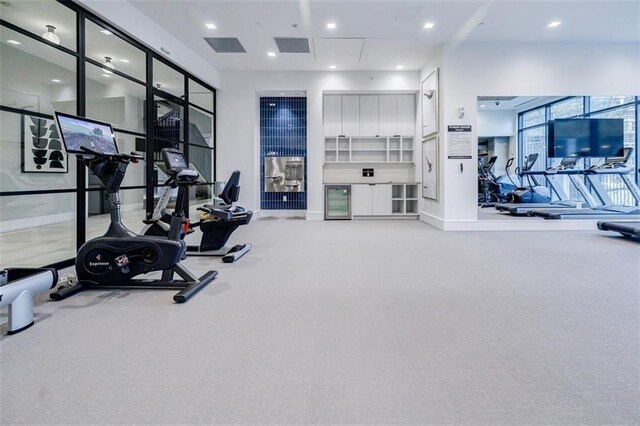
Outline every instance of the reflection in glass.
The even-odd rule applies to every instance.
[[[46,137],[34,138],[31,134],[31,116],[2,111],[0,115],[0,150],[1,154],[0,159],[0,191],[19,191],[53,189],[75,189],[77,163],[74,156],[66,154],[59,139],[56,138],[57,132],[53,119],[34,118],[43,124],[46,133]],[[39,172],[35,170],[27,171],[25,159],[28,159],[30,155],[40,155],[40,151],[44,151],[43,157],[52,162],[54,158],[62,157],[60,161],[66,169],[59,172]],[[24,124],[24,135],[21,129]]]
[[[55,110],[72,113],[76,113],[76,60],[73,56],[60,51],[52,47],[4,27],[0,27],[0,36],[2,43],[0,50],[0,88],[0,100],[3,106],[38,112],[52,115]],[[4,44],[8,39],[16,41],[21,44]]]
[[[604,109],[622,105],[633,102],[636,98],[633,96],[591,96],[589,100],[590,104],[590,112],[598,111]]]
[[[194,145],[189,145],[189,155],[191,167],[196,169],[200,175],[201,180],[208,182],[213,182],[213,150],[208,148],[204,148]]]
[[[45,33],[49,33],[48,26],[55,27],[53,33],[59,40],[58,44],[72,50],[76,51],[76,12],[56,1],[46,0],[32,0],[26,1],[11,1],[9,5],[2,4],[0,8],[2,19],[7,21],[32,33],[40,37]],[[5,41],[4,36],[1,40]]]
[[[177,71],[160,61],[154,58],[153,61],[153,83],[154,87],[178,97],[184,97],[184,84],[185,78],[183,74]]]
[[[87,239],[89,239],[104,235],[108,228],[110,221],[108,198],[105,191],[90,191],[88,194],[88,202],[89,216],[87,219]],[[120,191],[122,207],[122,219],[125,226],[133,232],[137,232],[141,230],[143,226],[143,221],[146,217],[146,213],[144,207],[144,189],[124,189]]]
[[[213,92],[203,86],[192,80],[189,80],[189,103],[196,105],[208,111],[213,111]]]
[[[204,146],[213,147],[213,114],[207,113],[195,108],[189,107],[189,143]]]
[[[180,105],[174,102],[156,96],[154,99],[154,106],[156,110],[154,124],[154,132],[156,137],[167,140],[184,140],[184,133],[182,124],[184,113],[184,108]]]
[[[86,67],[86,100],[86,115],[97,120],[108,122],[116,129],[121,129],[141,133],[145,131],[144,109],[146,96],[146,90],[144,86],[112,73],[105,73],[103,69],[87,62]]]
[[[4,265],[15,267],[36,267],[50,264],[75,257],[76,241],[76,193],[57,193],[50,194],[10,196],[0,197],[0,257]]]
[[[86,40],[86,56],[107,66],[107,62],[111,64],[110,68],[114,68],[119,71],[146,83],[146,54],[121,38],[93,22],[87,19],[85,32]]]
[[[523,127],[529,127],[531,126],[545,123],[545,108],[543,107],[525,113],[522,115]]]
[[[556,119],[563,118],[575,117],[584,113],[584,97],[575,97],[570,99],[560,102],[552,104],[550,108],[550,120]]]

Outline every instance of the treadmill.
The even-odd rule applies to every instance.
[[[623,157],[612,157],[606,158],[604,164],[584,171],[586,177],[602,204],[591,208],[579,209],[574,208],[570,209],[552,209],[532,210],[529,215],[540,217],[547,219],[606,219],[612,217],[623,217],[633,219],[640,219],[640,190],[631,177],[632,169],[626,165],[633,151],[631,148],[625,148]],[[636,206],[627,206],[615,205],[608,195],[599,177],[603,175],[619,175],[626,186],[634,198]]]
[[[622,221],[618,222],[600,221],[596,224],[600,230],[617,232],[624,236],[634,238],[640,242],[640,221],[636,222],[624,222]]]
[[[505,203],[496,205],[496,209],[516,216],[529,215],[532,210],[539,209],[559,209],[574,208],[578,205],[577,201],[569,199],[569,197],[562,188],[562,183],[558,180],[558,176],[568,176],[570,180],[590,207],[595,207],[597,203],[579,177],[584,174],[584,170],[576,169],[577,157],[565,157],[558,166],[542,171],[523,171],[521,175],[528,176],[532,176],[536,184],[535,176],[544,175],[552,191],[559,199],[548,203]]]

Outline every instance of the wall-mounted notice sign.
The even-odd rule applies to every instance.
[[[472,159],[472,132],[471,134],[472,126],[470,125],[448,125],[447,127],[448,155],[448,159]]]

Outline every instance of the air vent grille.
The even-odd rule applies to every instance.
[[[510,101],[517,98],[516,96],[479,96],[478,99],[480,101]]]
[[[213,49],[216,53],[246,53],[246,51],[238,39],[239,38],[231,38],[209,37],[205,38],[205,40]]]
[[[274,37],[277,46],[280,53],[310,53],[309,43],[307,38],[296,38],[278,37]]]

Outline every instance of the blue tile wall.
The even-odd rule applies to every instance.
[[[261,209],[270,210],[306,210],[307,206],[307,106],[305,97],[260,97],[260,171]],[[304,192],[291,193],[287,192],[264,192],[264,159],[269,156],[288,157],[304,157]],[[287,201],[282,200],[286,194]]]

